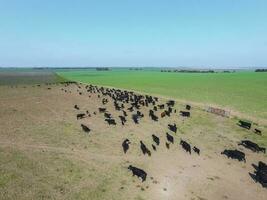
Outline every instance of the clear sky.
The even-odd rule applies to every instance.
[[[267,0],[104,0],[0,0],[0,66],[54,66],[58,67],[91,66],[183,66],[230,67],[267,66]]]

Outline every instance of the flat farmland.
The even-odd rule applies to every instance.
[[[152,121],[148,114],[153,105],[143,106],[138,110],[145,115],[136,125],[130,116],[137,111],[130,112],[127,108],[131,106],[130,102],[124,103],[127,114],[125,126],[121,124],[119,116],[123,113],[115,109],[113,98],[97,93],[88,92],[85,84],[44,84],[36,85],[0,86],[0,173],[0,199],[12,200],[45,199],[67,199],[118,200],[122,199],[137,200],[153,199],[210,200],[216,199],[221,200],[251,199],[260,200],[266,200],[267,191],[249,175],[255,172],[254,166],[260,161],[266,162],[266,154],[254,152],[238,144],[241,140],[246,139],[253,141],[263,147],[267,145],[266,127],[260,127],[263,132],[262,136],[253,133],[253,129],[258,127],[254,125],[250,131],[236,125],[237,120],[232,118],[224,118],[204,111],[195,107],[190,108],[191,118],[185,118],[174,112],[168,117],[161,118],[157,121]],[[220,153],[225,149],[237,149],[245,153],[247,162],[239,162],[234,159],[230,159]],[[127,169],[130,164],[147,171],[147,180],[142,182]],[[179,143],[182,138],[193,146],[197,146],[201,151],[199,156],[195,153],[190,154],[183,149]],[[116,121],[118,125],[109,125],[105,120],[104,114],[99,112],[99,107],[105,107]],[[142,140],[151,151],[151,156],[143,155],[139,145]],[[126,137],[131,141],[130,147],[126,154],[122,151],[122,143]],[[160,144],[156,146],[156,150],[152,150],[152,133],[160,137]],[[166,132],[173,136],[175,142],[169,144],[169,148],[166,147]],[[185,104],[176,102],[173,108],[178,111],[185,109]],[[168,128],[168,124],[176,124],[178,128],[177,133],[171,132]],[[76,114],[89,112],[85,118],[77,120]],[[82,123],[92,130],[86,134],[81,127]],[[166,104],[166,99],[159,98],[158,104]],[[108,101],[104,106],[100,100],[107,97]],[[158,117],[163,110],[158,110],[154,112]],[[78,105],[79,110],[74,109],[74,105]]]
[[[53,83],[63,81],[63,79],[56,74],[53,70],[49,70],[25,69],[0,69],[0,85],[6,85],[31,84],[49,83]]]
[[[109,71],[100,71],[90,70],[62,71],[57,74],[67,79],[81,82],[127,89],[138,91],[183,101],[193,102],[201,104],[205,106],[210,105],[217,106],[238,114],[244,118],[252,119],[259,119],[262,121],[266,121],[267,117],[267,73],[244,72],[228,73],[171,73],[148,70],[139,71],[121,70],[115,70]]]

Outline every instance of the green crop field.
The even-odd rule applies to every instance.
[[[86,83],[134,90],[181,100],[190,101],[207,105],[214,105],[244,114],[249,117],[260,118],[266,120],[267,118],[267,73],[244,72],[228,73],[165,73],[154,70],[132,71],[124,69],[125,70],[115,70],[109,71],[81,70],[69,71],[64,71],[58,72],[59,75],[67,79]]]

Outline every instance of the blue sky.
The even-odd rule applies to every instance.
[[[261,0],[157,0],[94,0],[77,0],[73,1],[67,0],[0,0],[0,66],[48,66],[52,67],[97,66],[165,66],[173,67],[182,66],[211,67],[232,67],[267,66],[267,0]]]

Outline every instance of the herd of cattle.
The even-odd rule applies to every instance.
[[[104,120],[109,125],[117,126],[118,122],[107,109],[105,106],[110,100],[114,106],[115,110],[121,112],[118,119],[123,127],[130,119],[135,124],[139,124],[146,113],[141,113],[142,107],[146,107],[149,109],[148,114],[149,118],[153,121],[159,121],[160,119],[177,113],[176,109],[174,109],[175,101],[171,100],[168,101],[164,104],[159,104],[159,98],[148,95],[142,95],[129,91],[111,88],[113,89],[90,85],[86,85],[85,89],[90,98],[94,93],[101,101],[103,106],[98,108],[98,113],[103,114]],[[260,161],[259,162],[254,173],[255,180],[261,183],[263,187],[267,187],[267,166],[264,162]],[[226,149],[221,153],[232,159],[236,159],[240,161],[246,162],[246,158],[245,153],[236,149]],[[172,134],[176,134],[178,129],[176,124],[168,124],[168,128],[170,132],[166,132],[166,139],[164,142],[167,149],[175,142]],[[241,145],[255,152],[261,152],[266,153],[266,148],[262,147],[255,143],[249,140],[243,140],[237,145]],[[200,149],[194,145],[192,148],[188,142],[181,139],[180,144],[183,149],[191,155],[191,148],[196,154],[200,155]],[[144,170],[138,168],[131,165],[127,168],[132,171],[133,177],[135,175],[145,181],[147,174]],[[191,105],[186,105],[184,110],[179,111],[179,115],[186,118],[191,118]],[[153,143],[151,146],[154,151],[156,151],[161,142],[159,137],[152,133],[151,138]],[[140,141],[140,150],[145,155],[151,156],[152,154],[148,146],[142,141]],[[122,143],[122,151],[126,154],[131,145],[131,141],[127,138]],[[96,110],[92,113],[86,111],[83,113],[77,113],[77,120],[87,117],[91,117],[92,114],[97,115]],[[249,130],[251,127],[251,123],[240,120],[238,125]],[[82,130],[88,133],[92,130],[88,126],[81,124]],[[80,91],[81,87],[78,83],[74,83],[78,86],[77,91],[80,96],[84,93]],[[258,128],[253,131],[258,134],[262,134]],[[79,111],[80,109],[78,105],[74,105],[74,108]],[[66,87],[73,82],[64,83]],[[67,92],[67,90],[62,88],[63,91]],[[155,114],[160,111],[159,115]]]

